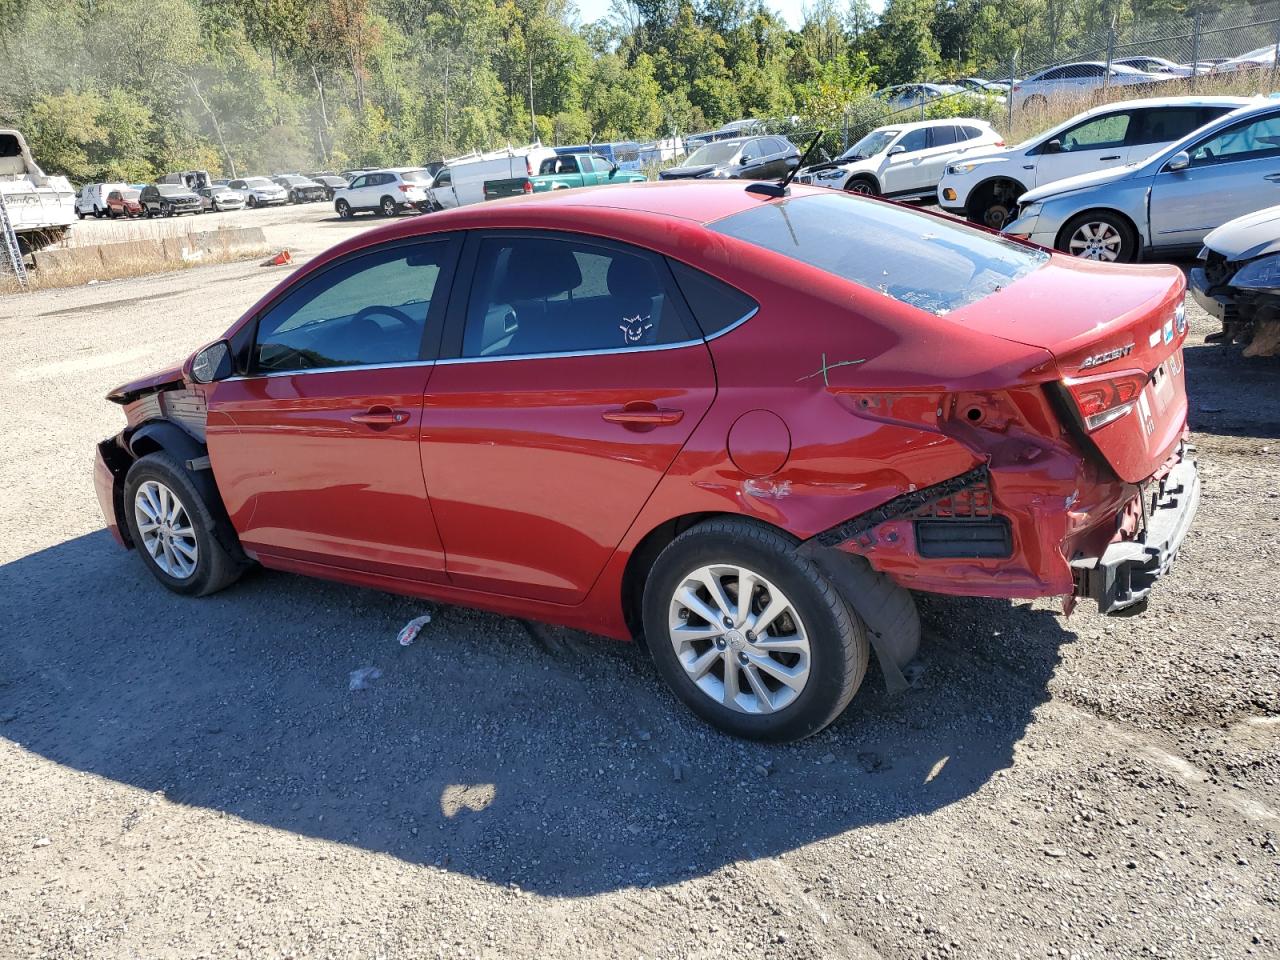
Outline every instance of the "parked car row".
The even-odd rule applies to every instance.
[[[206,171],[193,170],[166,174],[152,184],[92,183],[83,185],[75,195],[75,211],[81,220],[90,215],[98,218],[172,216],[188,213],[219,212],[296,203],[307,203],[332,199],[336,190],[347,186],[347,179],[331,173],[321,173],[305,176],[298,174],[283,174],[272,177],[258,176],[234,179],[213,179]]]

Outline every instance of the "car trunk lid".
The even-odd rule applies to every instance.
[[[1183,306],[1185,279],[1175,267],[1098,264],[1057,255],[1048,263],[999,292],[954,312],[951,319],[995,336],[1048,350],[1057,361],[1059,380],[1050,388],[1065,401],[1066,416],[1084,437],[1084,445],[1096,451],[1123,481],[1138,483],[1155,473],[1173,452],[1185,428],[1187,409],[1182,353],[1187,330]]]

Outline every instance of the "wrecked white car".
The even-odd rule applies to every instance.
[[[1207,338],[1211,342],[1242,343],[1245,357],[1280,356],[1280,206],[1274,206],[1232,220],[1209,233],[1199,254],[1202,265],[1191,270],[1190,287],[1197,302],[1222,322],[1223,329]]]

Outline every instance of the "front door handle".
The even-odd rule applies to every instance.
[[[601,415],[605,421],[635,428],[650,428],[655,426],[676,424],[683,418],[683,410],[669,408],[660,408],[649,402],[637,402],[628,404],[622,408],[606,411]]]
[[[355,414],[350,417],[351,422],[374,427],[386,427],[406,423],[409,419],[409,413],[402,411],[396,411],[384,406],[375,406],[365,413]]]
[[[1264,175],[1264,179],[1274,183],[1275,182],[1280,182],[1280,173],[1272,173],[1274,174]]]
[[[1120,159],[1122,155],[1111,155],[1100,157],[1100,161],[1108,161]]]

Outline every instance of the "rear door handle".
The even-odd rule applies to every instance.
[[[377,406],[362,414],[355,414],[350,417],[351,422],[376,427],[403,424],[409,420],[409,413],[402,411],[394,411],[387,407]]]
[[[646,403],[629,404],[620,409],[606,411],[601,415],[605,421],[629,426],[655,426],[676,424],[683,418],[683,410],[669,408],[660,408],[655,405]]]

